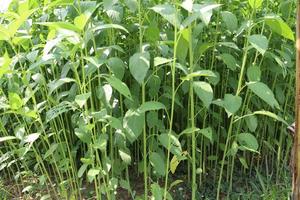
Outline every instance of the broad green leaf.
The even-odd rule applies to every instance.
[[[208,70],[200,70],[190,73],[186,76],[182,78],[181,79],[185,81],[191,80],[192,79],[196,77],[215,77],[215,79],[217,75],[212,71]]]
[[[115,76],[117,78],[120,80],[122,80],[124,76],[125,72],[125,69],[126,67],[124,63],[120,58],[116,57],[113,57],[108,59],[107,64],[112,72]]]
[[[153,11],[159,14],[166,20],[174,26],[179,28],[181,21],[179,17],[179,13],[178,15],[177,12],[176,8],[172,5],[168,4],[163,4],[165,5],[157,5],[151,8]]]
[[[80,32],[81,30],[80,28],[68,22],[37,22],[39,23],[35,23],[39,25],[45,26],[56,29],[56,30],[60,29],[64,29],[76,32]]]
[[[200,81],[196,81],[198,82],[193,82],[193,86],[194,90],[195,91],[197,95],[203,103],[206,108],[209,108],[209,106],[211,103],[213,99],[213,90],[210,84]]]
[[[190,134],[195,132],[199,132],[201,130],[199,128],[193,127],[189,127],[191,128],[187,128],[180,133],[180,136],[184,134]]]
[[[79,106],[81,108],[85,105],[88,99],[90,98],[91,94],[90,92],[88,93],[83,94],[77,95],[76,94],[75,101]]]
[[[5,137],[0,137],[0,143],[3,142],[16,139],[18,138],[14,136],[3,136]]]
[[[169,59],[161,57],[155,57],[154,60],[154,66],[156,67],[157,66],[166,64],[171,62],[172,60],[173,59]]]
[[[41,133],[34,133],[30,134],[24,137],[23,141],[26,143],[33,143],[34,142],[39,138],[40,134]]]
[[[208,3],[206,4],[194,4],[193,9],[194,13],[199,13],[200,17],[201,20],[207,25],[208,25],[212,16],[212,11],[217,8],[221,6],[221,4],[214,4]]]
[[[166,109],[165,105],[159,102],[153,101],[149,101],[144,103],[139,107],[138,111],[142,113],[149,111],[159,110],[162,109]]]
[[[209,127],[207,128],[202,129],[198,132],[200,133],[204,136],[212,143],[213,143],[213,132],[211,127]]]
[[[88,21],[90,16],[88,14],[84,13],[80,15],[75,18],[74,21],[75,26],[81,30],[83,30],[85,26]]]
[[[249,41],[253,47],[263,55],[264,55],[268,48],[268,40],[265,36],[261,35],[252,35],[248,37]]]
[[[170,134],[165,133],[160,135],[159,136],[158,138],[160,143],[168,150],[175,155],[181,156],[182,150],[181,145],[179,141],[174,135],[169,133]]]
[[[222,46],[237,50],[238,51],[240,51],[239,47],[234,43],[232,42],[220,42],[219,41],[218,46],[222,47]]]
[[[163,198],[164,191],[160,186],[158,183],[154,183],[152,184],[151,185],[151,191],[152,195],[151,199],[160,200],[164,199]]]
[[[94,144],[93,143],[93,148],[98,149],[103,152],[105,152],[107,147],[108,137],[106,134],[101,134],[96,140]]]
[[[90,133],[87,129],[86,131],[85,128],[81,127],[79,128],[75,128],[75,134],[81,141],[85,143],[90,144],[91,140],[91,138],[92,138]]]
[[[252,9],[258,9],[262,7],[262,4],[263,0],[248,0],[248,2]]]
[[[266,23],[271,29],[274,32],[290,40],[294,41],[295,39],[294,33],[287,23],[283,21],[280,17],[274,16],[266,16],[264,19]]]
[[[198,48],[196,52],[195,50],[195,55],[202,55],[209,49],[215,46],[214,45],[214,44],[210,42],[204,42],[206,43],[201,43]]]
[[[191,13],[193,9],[193,0],[185,0],[181,3],[181,7],[185,9],[186,10]]]
[[[260,68],[256,65],[251,65],[247,70],[247,76],[249,81],[252,82],[260,81],[261,77],[261,72]]]
[[[232,13],[228,11],[225,11],[221,12],[221,14],[222,18],[225,23],[227,27],[230,31],[231,32],[233,32],[237,30],[238,26],[238,21],[236,16]]]
[[[225,94],[224,100],[223,101],[223,105],[228,115],[228,117],[229,117],[238,111],[242,104],[242,98],[239,96],[235,96],[231,94]]]
[[[88,166],[87,164],[83,164],[83,166],[82,164],[78,171],[78,175],[77,173],[78,178],[81,178],[82,176],[86,170]]]
[[[123,147],[118,150],[120,151],[118,151],[121,158],[124,163],[128,165],[131,163],[131,159],[130,150],[128,148],[124,147]]]
[[[8,41],[10,40],[10,36],[8,32],[7,28],[6,28],[0,24],[0,42],[1,40]]]
[[[239,157],[239,159],[241,163],[245,169],[248,169],[248,165],[246,159],[243,157]]]
[[[100,169],[96,168],[93,168],[89,170],[87,174],[87,175],[89,182],[92,182],[95,178],[96,176],[100,174]]]
[[[127,85],[117,78],[113,76],[108,76],[110,77],[105,77],[105,78],[109,84],[121,94],[125,96],[127,98],[131,100],[132,100],[132,98],[129,88],[128,89]]]
[[[273,108],[279,108],[279,105],[273,93],[268,86],[261,82],[251,82],[247,83],[248,88],[253,92],[259,97],[267,103]]]
[[[126,6],[128,7],[131,12],[136,12],[138,8],[138,4],[137,0],[126,0],[124,1]]]
[[[262,110],[260,111],[256,111],[250,114],[245,115],[238,118],[233,122],[236,122],[244,118],[250,117],[256,115],[264,115],[272,118],[283,123],[288,126],[290,125],[281,117],[277,115],[276,114],[269,111]]]
[[[248,133],[242,133],[237,135],[237,139],[239,143],[242,147],[242,149],[245,149],[250,151],[257,152],[259,146],[257,140],[252,134]]]
[[[221,6],[220,4],[213,4],[210,3],[206,4],[193,4],[193,11],[191,15],[190,15],[182,22],[181,29],[183,29],[187,27],[191,24],[196,20],[199,18],[202,20],[205,25],[208,25],[212,16],[212,12],[214,8],[215,9]]]
[[[135,141],[139,136],[142,132],[144,126],[145,120],[145,115],[144,113],[140,113],[133,110],[128,110],[125,115],[125,116],[123,120],[123,126],[126,131],[126,134],[127,138],[131,143]]]
[[[1,79],[3,75],[4,75],[10,71],[10,68],[9,67],[11,63],[11,59],[10,59],[8,54],[6,51],[3,57],[0,57],[0,79]]]
[[[100,24],[102,25],[98,25],[93,28],[92,31],[94,31],[94,32],[99,30],[114,29],[119,29],[125,31],[127,33],[129,33],[127,29],[126,30],[123,26],[116,24]]]
[[[19,17],[10,23],[7,28],[9,34],[11,38],[13,38],[17,32],[18,30],[21,26],[35,10],[35,9],[31,10],[27,10],[23,11],[22,12]]]
[[[71,78],[60,78],[62,79],[52,81],[48,83],[49,91],[49,95],[53,94],[51,93],[53,92],[60,87],[66,83],[75,82],[77,82],[73,79]]]
[[[24,103],[23,101],[17,93],[9,93],[9,103],[10,107],[12,110],[16,110],[20,109],[23,105]]]
[[[176,54],[176,55],[181,62],[182,60],[183,64],[185,60],[188,52],[189,46],[189,39],[190,41],[189,35],[189,31],[186,27],[186,29],[184,29],[180,31],[180,35],[177,43]]]
[[[150,67],[150,54],[147,52],[143,52],[145,53],[136,53],[132,56],[130,57],[129,64],[129,68],[132,75],[139,84],[142,84],[145,78]]]
[[[224,53],[225,54],[221,54],[221,56],[220,56],[223,61],[229,69],[234,70],[232,71],[236,70],[237,66],[238,68],[239,66],[235,58],[230,54]]]
[[[56,143],[52,143],[54,144],[51,144],[50,148],[47,150],[43,157],[43,159],[46,159],[55,152],[58,147],[58,144]]]
[[[48,9],[48,8],[61,6],[72,5],[74,4],[74,1],[72,0],[58,0],[54,1],[49,1],[49,3],[47,6],[46,4],[44,9]]]
[[[255,132],[258,125],[258,123],[257,119],[255,115],[254,115],[247,117],[245,120],[248,128],[251,132]]]
[[[154,168],[155,171],[158,175],[163,176],[165,175],[165,169],[166,171],[165,163],[163,159],[160,155],[161,154],[159,154],[155,152],[151,152],[149,158],[151,164]]]
[[[176,155],[174,155],[170,162],[170,170],[172,173],[173,175],[175,173],[177,168],[180,163],[180,161],[178,160]]]
[[[264,115],[272,118],[278,121],[282,122],[287,125],[289,124],[284,120],[284,119],[277,115],[269,111],[266,111],[262,110],[260,111],[256,111],[252,114],[259,115]]]

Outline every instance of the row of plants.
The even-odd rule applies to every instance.
[[[295,54],[294,37],[296,0],[221,0],[215,1],[179,0],[108,0],[98,1],[43,0],[5,0],[1,2],[0,15],[0,167],[1,181],[14,187],[4,187],[0,191],[1,197],[9,199],[17,195],[39,199],[181,199],[233,199],[286,198],[289,193],[289,160],[292,141],[286,132],[287,125],[293,121],[294,109]],[[280,185],[274,188],[270,183]]]

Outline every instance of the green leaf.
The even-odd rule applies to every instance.
[[[160,134],[158,138],[160,143],[168,150],[175,155],[181,156],[180,155],[182,154],[182,150],[181,145],[179,141],[173,134],[169,134],[165,133],[166,134]]]
[[[126,134],[127,138],[131,143],[135,141],[139,136],[142,132],[144,126],[145,120],[145,115],[144,113],[140,113],[133,110],[128,110],[125,115],[125,116],[123,120],[123,126],[126,131]]]
[[[81,178],[84,173],[86,170],[88,166],[87,164],[83,164],[83,166],[82,164],[78,171],[78,176],[77,174],[78,178]]]
[[[268,86],[261,82],[251,82],[247,83],[248,88],[253,92],[259,97],[267,103],[273,108],[279,108],[279,105],[273,93]]]
[[[79,106],[81,108],[85,105],[88,99],[90,98],[91,94],[90,92],[88,93],[83,94],[77,95],[76,94],[75,101]]]
[[[125,72],[125,69],[126,67],[124,63],[120,58],[116,57],[113,57],[108,59],[107,64],[112,72],[115,76],[117,78],[120,80],[122,80],[124,76]]]
[[[245,169],[248,169],[248,165],[246,159],[243,157],[239,157],[239,159],[241,163]]]
[[[34,133],[30,134],[24,137],[23,141],[26,143],[33,143],[34,142],[39,138],[40,134],[41,133]]]
[[[56,30],[60,29],[64,29],[76,32],[80,32],[81,30],[80,28],[68,22],[37,22],[39,23],[35,23],[39,25],[45,26],[56,29]]]
[[[176,9],[173,5],[167,4],[163,4],[165,5],[157,5],[151,8],[153,11],[159,14],[166,20],[174,26],[178,27],[178,29],[181,22],[181,21],[177,13]]]
[[[11,59],[10,59],[8,54],[6,51],[3,57],[0,57],[0,79],[1,79],[3,75],[4,75],[10,71],[10,68],[9,67],[11,63]]]
[[[128,148],[124,147],[123,147],[119,149],[119,154],[123,162],[128,165],[131,163],[131,159],[130,150]]]
[[[107,147],[108,136],[105,134],[101,134],[96,140],[94,144],[93,143],[93,148],[98,149],[103,152],[105,152]]]
[[[207,25],[208,25],[212,16],[212,11],[217,8],[221,6],[221,4],[218,4],[209,3],[205,4],[194,4],[193,9],[194,12],[192,13],[196,13],[199,14],[200,19]]]
[[[96,168],[93,168],[89,170],[87,174],[87,175],[89,182],[92,182],[99,173],[100,175],[100,169]]]
[[[154,60],[154,66],[156,67],[157,66],[166,64],[171,62],[172,60],[173,59],[169,59],[161,57],[155,57]]]
[[[165,174],[166,166],[165,168],[165,163],[163,159],[160,155],[161,154],[159,154],[155,152],[151,152],[149,158],[151,164],[154,168],[155,172],[159,175],[164,176]]]
[[[129,88],[128,89],[127,85],[117,78],[113,76],[108,76],[110,77],[105,77],[105,78],[109,84],[121,94],[125,96],[127,98],[131,100],[132,100],[132,98]]]
[[[142,113],[149,111],[164,109],[166,109],[165,105],[159,102],[153,101],[149,101],[144,103],[139,107],[138,111]]]
[[[49,157],[49,156],[53,154],[58,147],[58,144],[56,143],[52,143],[54,144],[51,144],[50,148],[47,150],[43,157],[43,159],[45,159]]]
[[[1,40],[5,41],[9,41],[10,40],[10,36],[8,32],[7,28],[5,28],[1,23],[0,25],[0,41],[3,41]]]
[[[228,29],[232,32],[236,31],[238,27],[238,21],[236,16],[232,13],[228,11],[225,11],[221,12],[221,14],[222,18],[226,25]]]
[[[238,111],[242,104],[242,98],[239,96],[235,96],[231,94],[225,94],[224,101],[223,100],[223,105],[228,115],[228,117],[229,117]]]
[[[186,76],[182,78],[181,79],[185,81],[191,80],[192,79],[196,77],[212,77],[216,78],[217,77],[216,73],[213,72],[209,70],[200,70],[190,73]]]
[[[289,125],[284,119],[277,115],[269,111],[262,110],[260,111],[256,111],[252,114],[259,115],[264,115],[272,118],[278,121],[282,122],[287,125]]]
[[[213,135],[212,128],[211,127],[207,127],[209,128],[202,129],[199,131],[200,133],[208,139],[209,139],[210,142],[213,143]]]
[[[130,11],[134,13],[135,12],[136,12],[138,8],[138,4],[137,0],[125,0],[125,3],[127,7],[128,7]]]
[[[53,92],[60,87],[66,83],[75,82],[76,82],[75,79],[69,78],[60,78],[62,79],[52,81],[48,83],[49,91],[49,95],[53,94],[51,93]]]
[[[205,82],[199,81],[195,82],[193,82],[193,86],[194,90],[195,91],[197,95],[203,103],[206,108],[209,108],[209,106],[211,103],[213,99],[213,91],[211,85]]]
[[[257,119],[255,115],[254,115],[247,117],[245,120],[248,128],[251,132],[255,132],[258,125],[258,123]]]
[[[23,101],[17,93],[9,93],[9,104],[11,109],[14,110],[18,110],[22,107],[24,103]]]
[[[253,47],[263,55],[264,55],[268,48],[268,40],[265,36],[261,35],[252,35],[248,37],[249,41]]]
[[[240,66],[238,65],[236,60],[231,54],[223,53],[225,54],[221,54],[220,58],[221,56],[221,58],[229,69],[234,70],[232,71],[236,70],[237,66],[238,67]]]
[[[89,19],[90,15],[84,13],[80,15],[75,18],[74,21],[75,26],[81,30],[83,30],[85,26]]]
[[[186,58],[188,52],[189,46],[189,39],[190,41],[189,35],[189,31],[188,29],[184,29],[182,30],[181,30],[177,45],[176,51],[176,55],[180,61],[184,62]]]
[[[239,143],[242,147],[242,149],[248,150],[250,151],[257,152],[259,146],[256,137],[249,133],[240,133],[242,134],[238,134],[237,139]]]
[[[103,24],[99,25],[96,26],[91,30],[95,32],[96,31],[110,29],[119,29],[125,31],[127,33],[129,33],[127,29],[120,25],[116,24]]]
[[[14,136],[3,136],[5,137],[0,137],[0,143],[3,142],[16,139],[18,138]]]
[[[129,68],[131,73],[135,79],[139,84],[142,84],[145,78],[150,67],[150,54],[147,52],[143,52],[145,53],[136,53],[132,56],[130,57],[129,64]]]
[[[191,13],[193,9],[193,0],[184,0],[181,5],[181,7],[185,9],[186,10]]]
[[[248,2],[252,9],[257,9],[261,8],[263,0],[248,0]]]
[[[280,17],[274,16],[266,16],[264,19],[266,23],[271,29],[274,32],[288,39],[293,41],[295,40],[294,33],[287,23],[284,22]]]
[[[251,65],[247,70],[247,76],[249,81],[252,82],[260,81],[261,77],[261,72],[260,67],[259,67],[256,65]]]
[[[151,188],[152,198],[150,199],[161,200],[163,199],[164,190],[160,187],[158,183],[153,183],[152,185],[151,183]]]
[[[89,144],[91,141],[91,133],[90,135],[89,131],[86,130],[82,127],[78,128],[76,128],[75,131],[75,135],[83,142]]]

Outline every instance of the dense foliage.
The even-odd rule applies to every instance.
[[[286,132],[287,125],[293,121],[294,109],[294,90],[295,70],[294,36],[296,0],[217,0],[213,1],[189,0],[99,0],[95,1],[47,0],[0,0],[0,175],[0,184],[7,185],[0,188],[1,199],[10,199],[17,196],[38,199],[169,199],[260,199],[286,199],[289,193],[289,154],[292,144],[291,138]]]

